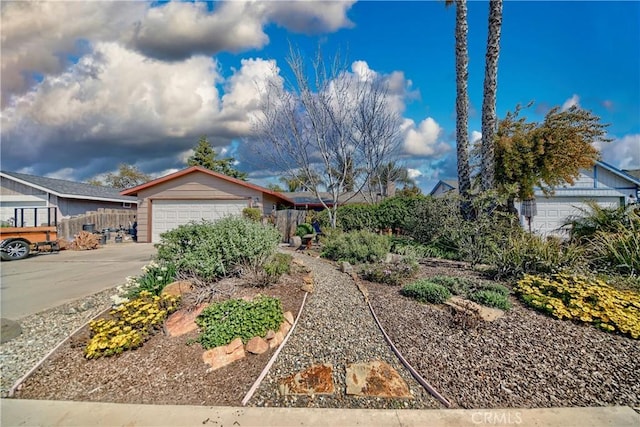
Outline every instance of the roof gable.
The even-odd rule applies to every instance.
[[[133,196],[138,194],[139,192],[167,182],[194,173],[203,173],[218,179],[224,180],[241,186],[265,193],[282,200],[292,205],[294,202],[282,194],[260,186],[238,179],[219,173],[210,170],[199,166],[193,166],[162,177],[150,181],[132,188],[121,191],[121,195]]]
[[[119,201],[133,203],[137,203],[137,198],[123,195],[116,189],[108,187],[102,187],[84,183],[32,175],[5,171],[0,171],[0,176],[20,183],[55,195],[64,198],[112,201]]]

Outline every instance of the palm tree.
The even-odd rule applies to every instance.
[[[481,170],[481,189],[484,191],[495,188],[495,170],[494,147],[494,139],[497,128],[496,99],[497,89],[497,76],[498,60],[500,48],[503,0],[490,0],[489,5],[489,23],[486,53],[485,74],[483,96],[482,117]]]
[[[391,161],[380,165],[370,179],[370,187],[375,188],[379,194],[385,197],[389,196],[388,192],[390,188],[390,184],[394,184],[398,183],[403,185],[405,187],[415,187],[415,181],[411,178],[409,176],[407,169],[401,165],[398,165],[395,161]]]
[[[445,4],[448,6],[455,3],[456,11],[455,39],[456,41],[455,55],[456,67],[456,129],[457,163],[458,180],[459,192],[463,199],[461,207],[462,214],[464,218],[469,218],[470,207],[464,200],[468,199],[471,185],[470,178],[470,171],[468,149],[468,107],[469,103],[468,98],[468,53],[467,40],[468,36],[467,7],[466,0],[446,0]]]

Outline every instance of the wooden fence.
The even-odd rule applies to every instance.
[[[307,211],[303,210],[279,210],[275,212],[275,222],[276,228],[280,231],[283,236],[283,242],[290,242],[291,237],[295,236],[295,232],[298,225],[306,222]]]
[[[94,231],[100,231],[107,228],[113,228],[117,229],[122,228],[128,230],[135,220],[136,212],[128,209],[99,209],[96,211],[90,211],[83,215],[63,219],[58,222],[58,237],[72,240],[74,236],[83,230],[83,226],[93,224]]]

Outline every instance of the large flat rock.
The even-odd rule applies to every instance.
[[[310,367],[305,370],[285,378],[279,382],[279,390],[282,396],[291,395],[305,395],[328,394],[333,394],[335,390],[332,376],[333,368],[332,364],[317,364]]]
[[[354,363],[346,367],[346,378],[347,394],[359,396],[370,396],[390,398],[413,398],[407,385],[394,368],[382,361],[375,361],[366,363]]]

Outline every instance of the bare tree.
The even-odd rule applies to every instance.
[[[390,104],[387,84],[383,78],[373,73],[362,75],[348,72],[346,66],[337,54],[328,64],[319,50],[309,69],[299,50],[291,49],[287,62],[294,78],[281,85],[275,81],[266,86],[261,112],[254,120],[254,136],[257,141],[260,155],[264,156],[284,173],[292,177],[303,177],[307,187],[313,191],[321,204],[328,210],[331,223],[335,228],[337,211],[341,197],[349,190],[360,192],[380,165],[393,159],[400,142],[400,117]],[[329,193],[330,204],[320,195],[324,191]],[[308,69],[314,71],[309,76]]]

